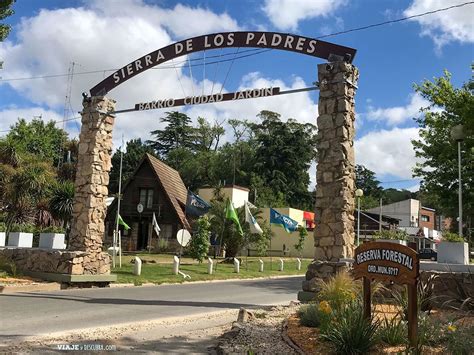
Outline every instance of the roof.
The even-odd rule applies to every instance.
[[[379,214],[361,210],[361,214],[377,222],[378,224],[379,220]],[[382,214],[382,221],[385,222],[393,224],[397,224],[401,221],[400,219],[389,216]],[[354,211],[354,215],[356,216],[357,219],[357,209],[355,209]]]
[[[174,208],[181,222],[186,229],[191,229],[182,207],[186,205],[187,194],[187,190],[179,174],[179,172],[169,166],[153,156],[147,153],[145,158],[150,164],[163,188],[163,190]]]

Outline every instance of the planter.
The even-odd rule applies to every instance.
[[[393,243],[402,245],[407,246],[407,241],[403,240],[393,239],[378,239],[377,241]]]
[[[0,232],[0,247],[6,246],[5,245],[6,240],[6,236],[5,232]]]
[[[65,249],[65,236],[64,234],[54,233],[40,233],[39,246],[39,248],[52,249]]]
[[[8,244],[6,245],[13,247],[18,247],[31,248],[33,244],[33,234],[31,233],[15,232],[10,232],[9,235],[8,240]]]
[[[444,241],[438,244],[438,255],[437,259],[438,263],[443,263],[460,264],[469,265],[469,248],[468,243],[464,242],[465,243],[453,242],[446,242]]]

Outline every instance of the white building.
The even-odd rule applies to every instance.
[[[395,218],[400,219],[399,227],[419,227],[419,217],[421,205],[420,206],[420,201],[413,199],[406,199],[408,200],[400,201],[395,203],[384,205],[382,207],[382,214]],[[366,211],[378,214],[380,213],[380,207],[376,207]]]

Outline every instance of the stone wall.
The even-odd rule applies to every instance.
[[[0,255],[9,259],[14,262],[18,270],[23,271],[54,273],[68,274],[72,275],[95,274],[105,275],[110,274],[110,258],[108,254],[102,253],[95,255],[97,262],[101,265],[97,270],[95,264],[90,262],[90,257],[88,253],[83,251],[71,251],[49,250],[34,248],[7,248],[0,251]]]
[[[303,290],[309,292],[317,291],[318,286],[317,279],[326,278],[343,269],[348,269],[351,265],[343,259],[353,258],[354,248],[354,209],[355,175],[354,138],[355,103],[354,99],[358,77],[358,71],[353,65],[343,62],[335,62],[318,65],[319,97],[317,124],[318,128],[317,145],[318,156],[317,160],[315,220],[316,226],[314,231],[315,259],[310,265],[306,274],[306,279],[303,283]]]
[[[105,231],[106,199],[108,195],[109,172],[111,168],[112,132],[114,121],[114,116],[108,113],[115,110],[115,102],[105,97],[84,98],[83,104],[82,123],[78,149],[79,154],[75,184],[75,193],[73,209],[73,216],[68,249],[72,251],[84,251],[88,254],[83,256],[84,274],[99,274],[109,266],[109,258],[102,251],[103,238]]]

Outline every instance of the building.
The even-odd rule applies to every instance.
[[[236,209],[244,205],[245,201],[249,201],[249,189],[247,188],[236,185],[226,185],[222,187],[221,186],[220,191],[224,198],[229,198],[233,204]],[[203,187],[198,190],[198,193],[201,198],[210,203],[215,196],[215,188],[211,187]]]
[[[364,241],[369,241],[373,239],[373,235],[377,233],[380,229],[380,216],[377,214],[365,211],[360,211],[360,229],[359,231],[360,235],[359,237],[361,242]],[[383,230],[395,230],[399,228],[400,219],[391,217],[386,215],[382,215],[382,221],[381,225]],[[357,237],[358,214],[356,209],[354,212],[355,222],[355,232]]]
[[[436,249],[436,245],[439,241],[441,237],[440,226],[439,220],[434,209],[422,206],[419,200],[411,199],[381,206],[383,215],[389,216],[400,220],[399,229],[403,230],[408,233],[411,242],[416,243],[416,249],[427,248],[431,248]],[[378,215],[380,212],[380,207],[376,207],[366,211]]]
[[[272,232],[274,234],[271,240],[271,246],[268,248],[267,255],[294,257],[300,257],[299,253],[293,246],[299,242],[299,232],[297,231],[289,233],[282,227],[271,225]],[[303,226],[307,228],[308,234],[305,239],[303,250],[301,256],[305,258],[314,258],[314,240],[312,231],[314,230],[314,213],[288,207],[283,208],[273,208],[280,213],[288,216],[294,220],[297,221],[299,226]],[[264,225],[270,225],[270,208],[261,208],[261,213],[258,222]],[[254,251],[250,250],[250,255],[255,255]]]
[[[147,250],[149,246],[153,250],[157,249],[158,239],[153,229],[152,218],[154,213],[160,228],[160,238],[167,241],[171,250],[177,247],[176,235],[178,230],[184,228],[191,230],[189,223],[185,215],[185,209],[187,194],[187,190],[178,172],[150,154],[146,154],[133,174],[123,187],[120,214],[122,218],[132,229],[125,231],[122,226],[122,250],[129,251]],[[106,220],[106,243],[111,245],[115,226],[117,203],[116,198],[108,208]],[[139,212],[138,205],[142,205],[143,211]]]

